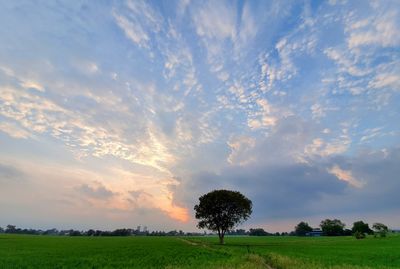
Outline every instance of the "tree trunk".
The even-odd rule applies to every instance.
[[[219,241],[222,246],[224,243],[224,234],[222,233],[220,234],[219,235]]]

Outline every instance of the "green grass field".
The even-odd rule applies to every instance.
[[[226,237],[226,245],[220,246],[216,237],[95,237],[28,236],[24,235],[0,235],[0,268],[172,268],[283,268],[309,269],[318,268],[383,268],[387,269],[400,268],[400,236],[392,236],[385,238],[369,238],[362,240],[357,240],[351,237],[330,237],[310,238],[288,237]]]

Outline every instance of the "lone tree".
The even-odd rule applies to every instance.
[[[241,223],[249,218],[252,212],[252,202],[238,191],[222,190],[215,190],[203,195],[199,199],[199,204],[194,207],[196,219],[199,219],[198,228],[206,228],[210,230],[218,232],[220,244],[224,244],[224,236],[226,232],[233,229],[237,224]]]
[[[313,230],[309,225],[307,222],[302,221],[296,226],[295,227],[295,234],[298,236],[305,236],[305,235]]]

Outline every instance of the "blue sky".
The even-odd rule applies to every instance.
[[[349,225],[359,219],[382,222],[399,229],[400,151],[400,6],[398,1],[183,1],[38,1],[8,1],[0,4],[0,196],[1,227],[11,223],[24,227],[91,228],[109,229],[145,225],[152,229],[174,229],[195,230],[193,207],[200,195],[217,188],[240,190],[254,202],[253,218],[243,227],[261,227],[274,231],[287,231],[304,219],[316,227],[322,218],[341,218]]]

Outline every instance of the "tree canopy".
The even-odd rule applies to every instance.
[[[296,226],[295,227],[295,234],[299,236],[305,236],[305,235],[313,230],[309,225],[307,222],[302,221]]]
[[[262,228],[251,228],[249,231],[249,235],[252,236],[264,236],[271,235]]]
[[[344,230],[345,224],[340,221],[341,220],[336,219],[332,220],[328,219],[324,219],[326,220],[321,221],[320,226],[322,230],[323,233],[328,236],[335,236],[342,235],[344,234]]]
[[[381,237],[386,237],[386,236],[388,232],[389,231],[387,226],[381,223],[374,223],[372,227],[373,227],[375,234],[375,236],[379,235]]]
[[[224,236],[226,232],[233,229],[237,224],[241,223],[249,218],[252,212],[252,202],[238,191],[222,190],[215,190],[203,195],[199,199],[199,204],[194,206],[195,216],[199,221],[197,226],[200,228],[206,228],[210,230],[218,232],[219,240],[222,245],[224,242]]]
[[[372,234],[373,232],[369,227],[368,223],[364,223],[363,221],[357,221],[353,223],[352,232],[354,235],[357,232],[364,234]]]

